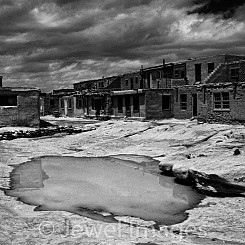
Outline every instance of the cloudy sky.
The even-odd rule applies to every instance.
[[[59,88],[72,87],[73,83],[89,79],[125,73],[130,71],[139,70],[141,64],[145,67],[160,64],[163,57],[168,62],[183,60],[192,57],[204,56],[223,53],[245,54],[245,0],[96,0],[0,0],[0,75],[4,75],[4,86],[33,86],[38,87],[47,92]]]

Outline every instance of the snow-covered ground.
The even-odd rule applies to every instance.
[[[32,158],[46,155],[81,156],[104,156],[122,154],[135,154],[153,157],[163,163],[173,164],[175,169],[183,171],[191,169],[210,174],[215,174],[233,183],[244,185],[245,181],[245,127],[241,125],[205,124],[199,124],[195,121],[169,119],[171,120],[150,121],[113,120],[95,123],[96,130],[79,134],[63,136],[59,135],[44,139],[40,138],[30,139],[24,138],[11,141],[0,141],[0,186],[7,187],[9,182],[8,177],[13,165],[26,161]],[[118,244],[122,245],[135,244],[244,244],[245,216],[245,199],[241,197],[229,197],[223,198],[207,197],[195,208],[188,211],[190,217],[181,224],[168,228],[169,231],[174,228],[175,232],[165,233],[165,235],[159,234],[145,236],[144,234],[132,235],[127,226],[121,226],[120,236],[93,236],[80,232],[81,237],[70,233],[78,223],[88,227],[101,226],[102,222],[92,220],[73,214],[61,211],[50,212],[34,212],[33,207],[19,202],[12,197],[5,196],[3,192],[0,192],[0,243],[5,244]],[[44,221],[52,222],[54,226],[54,232],[50,237],[39,232]],[[234,155],[234,149],[239,149],[242,154]],[[181,237],[181,231],[185,231],[185,235]],[[131,228],[133,233],[137,228]],[[48,118],[52,121],[56,118]],[[62,117],[56,120],[62,121]],[[65,117],[66,121],[70,119]]]

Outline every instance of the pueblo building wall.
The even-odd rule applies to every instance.
[[[16,88],[0,87],[0,126],[28,126],[39,127],[40,123],[40,95],[39,97],[40,92],[38,89],[26,88]]]

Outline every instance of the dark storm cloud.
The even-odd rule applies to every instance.
[[[90,1],[78,0],[56,0],[56,2],[57,4],[62,6],[63,5],[74,3],[84,2],[88,2]]]
[[[48,64],[36,63],[31,63],[33,64],[29,65],[26,64],[21,67],[16,68],[11,71],[14,73],[33,73],[35,74],[43,72],[49,72],[49,66]]]
[[[158,64],[164,57],[168,61],[182,60],[189,57],[227,52],[238,53],[244,52],[244,25],[243,8],[238,8],[241,4],[218,8],[212,7],[214,1],[172,0],[76,0],[0,0],[0,74],[4,76],[4,85],[17,85],[36,86],[46,90],[68,86],[78,81],[119,74],[139,69],[141,65],[148,66]],[[234,8],[234,17],[227,20],[217,20],[213,14],[229,11]],[[194,14],[187,15],[187,10]]]
[[[198,6],[191,11],[189,11],[189,14],[197,13],[200,14],[213,14],[217,15],[217,14],[222,16],[226,19],[230,18],[234,16],[235,12],[239,7],[244,5],[245,3],[245,1],[243,0],[193,0],[193,4]]]
[[[128,9],[139,6],[147,5],[154,1],[155,0],[136,0],[132,1],[124,0],[119,1],[115,0],[113,0],[109,1],[104,5],[104,9],[119,8]]]

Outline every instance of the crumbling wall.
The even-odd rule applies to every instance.
[[[40,123],[40,102],[39,91],[34,91],[36,90],[30,91],[14,91],[8,90],[10,91],[4,91],[5,95],[9,93],[12,94],[16,94],[17,96],[17,105],[15,106],[1,106],[0,109],[0,125],[5,126],[28,126],[39,127]],[[0,91],[0,97],[2,93],[3,95],[3,91]]]
[[[39,126],[40,122],[40,106],[39,101],[40,103],[39,95],[39,91],[30,91],[32,92],[27,91],[29,92],[24,92],[19,94],[17,98],[18,117],[17,122],[18,125],[27,126]]]

